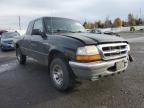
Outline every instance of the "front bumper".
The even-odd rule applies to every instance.
[[[69,63],[74,73],[78,78],[83,79],[92,80],[96,80],[100,78],[98,77],[101,77],[114,74],[117,73],[119,73],[125,71],[128,65],[128,58],[126,57],[124,58],[119,59],[108,61],[101,61],[86,63],[72,62],[71,60]],[[125,64],[122,67],[122,68],[117,69],[116,67],[116,63],[120,63],[118,62],[122,62]]]
[[[7,50],[16,48],[14,47],[16,46],[12,43],[13,44],[8,44],[4,43],[5,44],[1,44],[1,48]]]

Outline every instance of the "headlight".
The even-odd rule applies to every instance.
[[[101,55],[100,55],[98,50],[96,46],[94,45],[90,46],[80,47],[77,49],[76,60],[81,61],[94,61],[101,60]]]

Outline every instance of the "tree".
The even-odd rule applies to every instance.
[[[94,24],[90,22],[84,22],[83,26],[87,29],[93,29],[94,28]]]
[[[104,24],[105,28],[112,27],[113,26],[112,21],[108,18],[110,17],[107,17]]]
[[[98,28],[98,24],[95,20],[94,27],[97,28]]]
[[[83,25],[86,29],[87,24],[86,20]]]
[[[97,23],[96,21],[98,28],[104,28],[104,23],[100,22],[102,21],[100,19]]]
[[[129,26],[128,25],[128,22],[123,20],[122,22],[122,26],[125,27]]]
[[[144,25],[144,18],[142,21],[142,25]]]
[[[136,25],[142,25],[142,23],[143,23],[141,18],[137,19],[136,20]]]
[[[131,14],[128,14],[128,20],[129,26],[135,26],[136,24],[136,20],[133,15],[134,14],[129,13]]]
[[[117,27],[121,27],[122,26],[122,22],[120,18],[116,18],[114,21],[114,26]]]

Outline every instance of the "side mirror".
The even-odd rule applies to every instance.
[[[42,35],[42,32],[38,29],[33,29],[32,31],[32,35]]]
[[[47,38],[46,34],[43,32],[42,32],[38,29],[33,29],[32,31],[32,35],[39,35],[43,38]]]

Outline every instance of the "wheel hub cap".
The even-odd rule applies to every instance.
[[[53,68],[53,79],[55,83],[59,86],[63,84],[63,72],[61,66],[57,65],[56,64]]]

